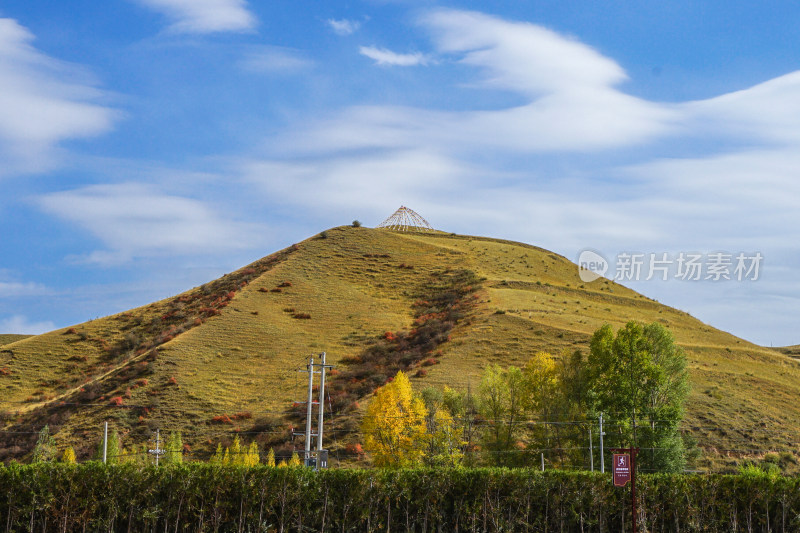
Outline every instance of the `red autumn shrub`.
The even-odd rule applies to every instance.
[[[416,377],[423,377],[427,376],[428,372],[426,369],[418,369],[416,373],[413,375]]]
[[[224,415],[217,415],[212,418],[212,423],[227,424],[233,424],[232,420],[231,419],[227,414],[222,414]]]
[[[173,376],[174,377],[170,377],[168,381],[168,385],[178,385],[178,383],[177,379]]]
[[[348,454],[362,456],[364,453],[363,449],[360,443],[348,443],[345,449]]]
[[[115,396],[110,399],[110,405],[117,406],[122,406],[123,404],[123,398],[120,396]]]
[[[292,287],[292,283],[288,281],[284,281],[277,286],[279,287]]]
[[[270,292],[275,293],[281,293],[282,291],[282,289],[277,287],[270,289]]]

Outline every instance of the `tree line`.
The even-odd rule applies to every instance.
[[[678,431],[689,389],[686,356],[669,331],[659,323],[643,324],[630,322],[616,332],[607,324],[593,333],[587,357],[580,351],[562,354],[557,358],[546,352],[536,353],[523,367],[490,365],[484,371],[477,390],[458,391],[446,386],[442,389],[431,387],[415,392],[407,375],[399,371],[390,383],[377,390],[362,423],[365,449],[371,453],[375,465],[382,467],[444,466],[533,466],[544,460],[556,467],[586,467],[591,460],[587,455],[589,432],[593,427],[598,438],[598,419],[605,414],[605,447],[639,447],[639,469],[656,472],[680,472],[692,454],[692,442]]]

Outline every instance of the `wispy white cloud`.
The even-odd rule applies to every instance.
[[[200,34],[220,32],[239,32],[251,30],[256,26],[256,19],[247,8],[247,2],[243,0],[135,0],[165,15],[174,21],[169,30],[177,33],[193,33]]]
[[[21,282],[6,282],[0,281],[0,298],[5,297],[9,297],[28,296],[45,294],[47,290],[45,286],[38,283],[30,282],[25,283]]]
[[[38,200],[45,211],[79,225],[103,242],[105,249],[96,251],[81,260],[92,263],[109,264],[124,262],[136,257],[159,255],[184,255],[217,253],[221,250],[249,249],[261,239],[262,228],[254,224],[239,222],[224,217],[199,200],[165,193],[151,186],[133,183],[91,186],[75,190],[48,194]]]
[[[353,34],[362,26],[360,21],[345,19],[328,19],[326,22],[333,32],[341,36],[347,36]]]
[[[660,237],[661,242],[694,242],[699,245],[729,247],[737,244],[754,248],[765,247],[775,252],[779,250],[791,250],[800,237],[800,226],[785,222],[795,218],[796,209],[800,202],[800,182],[795,174],[800,162],[799,147],[743,150],[733,153],[713,154],[692,158],[659,159],[628,167],[622,170],[641,196],[642,217],[654,212],[671,221],[663,227]]]
[[[755,142],[766,142],[796,145],[800,143],[800,71],[796,71],[746,89],[726,94],[710,99],[683,104],[680,109],[688,115],[690,128],[697,135],[705,135],[712,134],[718,137],[734,137]]]
[[[30,322],[25,316],[19,315],[15,315],[8,318],[0,320],[0,333],[11,334],[24,334],[35,335],[44,333],[56,329],[54,323],[50,321],[36,322]]]
[[[321,148],[327,140],[332,148],[342,149],[345,142],[353,142],[352,149],[359,149],[358,142],[374,145],[376,139],[390,139],[403,145],[422,143],[467,153],[478,148],[520,153],[533,153],[562,151],[595,152],[606,149],[638,146],[677,132],[686,116],[683,110],[627,95],[616,87],[627,75],[617,63],[584,44],[536,25],[508,21],[478,13],[438,9],[421,18],[420,23],[431,32],[437,54],[473,67],[482,77],[478,85],[513,92],[527,101],[521,105],[493,110],[446,111],[376,107],[348,109],[338,117],[313,125],[303,135],[303,139],[313,138]],[[430,62],[429,56],[423,53],[403,54],[372,47],[361,47],[360,52],[380,64],[408,66]]]
[[[627,79],[627,75],[618,64],[585,44],[540,26],[529,23],[509,21],[481,13],[442,9],[430,12],[420,19],[421,24],[430,30],[439,52],[455,54],[460,62],[484,69],[489,73],[486,84],[529,94],[535,96],[579,89],[589,89],[604,90]]]
[[[0,103],[0,176],[17,173],[44,170],[54,164],[59,143],[66,140],[96,136],[109,130],[118,116],[117,112],[103,105],[106,95],[96,88],[96,84],[80,67],[56,60],[38,51],[32,44],[34,36],[14,19],[0,18]]]
[[[457,111],[379,106],[352,107],[339,114],[315,122],[271,140],[272,149],[262,160],[281,169],[280,182],[291,176],[312,176],[324,185],[325,176],[338,176],[346,166],[374,166],[369,188],[380,182],[393,189],[391,167],[404,157],[418,158],[420,154],[454,163],[463,171],[478,154],[487,153],[527,157],[566,151],[592,153],[649,146],[655,141],[693,139],[692,128],[704,123],[703,138],[725,139],[736,129],[740,138],[759,145],[769,138],[781,144],[792,142],[800,126],[800,72],[745,90],[705,101],[665,105],[633,97],[615,88],[628,77],[617,63],[577,40],[532,24],[507,21],[479,13],[437,9],[420,18],[420,23],[430,31],[439,54],[448,54],[455,60],[475,67],[483,76],[482,84],[511,91],[528,98],[528,104],[496,110]],[[797,157],[762,149],[737,158],[720,158],[713,152],[685,163],[665,162],[616,169],[594,163],[591,169],[580,169],[579,190],[587,190],[587,184],[623,180],[627,197],[643,200],[652,207],[657,199],[647,196],[657,191],[665,193],[657,198],[662,209],[676,209],[669,202],[685,201],[682,195],[701,186],[706,195],[722,182],[736,180],[736,186],[717,192],[717,201],[705,202],[710,206],[747,198],[781,202],[780,195],[774,195],[746,176],[761,175],[774,176],[776,190],[783,191]],[[518,173],[516,184],[537,180],[531,173]],[[707,163],[716,170],[707,174],[682,168],[702,169]],[[547,181],[561,181],[575,188],[575,183],[555,175]],[[615,192],[605,193],[603,200],[612,203]],[[649,157],[630,152],[633,161]],[[575,196],[574,190],[564,190],[563,194]],[[643,178],[648,172],[659,179]],[[383,164],[389,171],[377,172]],[[310,165],[301,159],[314,158]],[[663,192],[666,184],[675,185]]]
[[[587,150],[640,144],[668,132],[679,117],[671,108],[627,95],[615,87],[628,78],[618,64],[585,44],[533,24],[508,21],[480,13],[451,10],[436,10],[422,17],[420,23],[429,30],[440,54],[450,54],[459,62],[479,68],[485,76],[481,83],[487,87],[511,91],[529,99],[528,104],[499,111],[480,112],[462,116],[455,125],[454,131],[463,131],[474,137],[483,132],[493,132],[486,139],[496,139],[498,144],[524,150]]]
[[[373,60],[379,65],[402,66],[409,66],[426,65],[430,62],[430,58],[424,54],[418,52],[406,54],[397,53],[384,48],[380,48],[368,46],[362,46],[359,50],[360,54],[365,56]]]
[[[316,160],[282,161],[250,161],[242,164],[242,174],[245,180],[258,186],[267,197],[279,198],[282,203],[299,203],[319,209],[350,209],[366,205],[378,198],[393,204],[399,199],[413,194],[417,197],[434,196],[444,188],[456,188],[471,172],[467,166],[447,157],[419,149],[412,150],[397,150],[366,155],[352,156],[344,155]]]
[[[300,51],[292,49],[272,46],[265,46],[250,50],[238,64],[239,67],[249,72],[269,74],[295,74],[305,70],[314,66],[314,62],[303,55]]]

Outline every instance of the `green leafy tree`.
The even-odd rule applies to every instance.
[[[49,432],[49,426],[45,425],[40,431],[33,453],[32,462],[36,463],[43,462],[50,462],[55,460],[57,455],[57,449],[55,440]]]
[[[487,424],[482,437],[484,449],[489,452],[488,461],[493,464],[509,466],[519,464],[521,460],[518,444],[523,427],[526,399],[526,390],[523,373],[519,368],[512,366],[505,370],[493,363],[484,371],[479,388],[478,401],[478,411]]]
[[[123,450],[120,437],[118,431],[114,430],[108,440],[107,455],[107,464],[119,464],[122,462],[123,454]]]
[[[477,464],[477,457],[476,452],[478,447],[479,427],[477,401],[468,385],[467,392],[460,392],[445,385],[442,392],[442,403],[456,422],[456,426],[460,433],[460,439],[462,443],[462,454],[464,463],[470,466]]]
[[[425,418],[426,432],[424,440],[425,446],[424,464],[431,466],[459,466],[463,458],[463,448],[462,431],[457,426],[453,417],[444,402],[443,391],[435,387],[427,387],[421,394],[426,410]]]
[[[164,451],[165,452],[162,459],[163,464],[167,465],[170,464],[183,464],[183,444],[181,434],[180,432],[171,432],[165,444]]]
[[[614,335],[612,328],[606,325],[597,330],[591,339],[591,349],[587,363],[587,393],[592,411],[613,414],[608,420],[616,419],[616,431],[609,431],[607,437],[608,447],[630,445],[642,448],[638,462],[641,469],[660,471],[681,471],[685,465],[685,448],[678,427],[684,413],[684,402],[689,390],[686,358],[682,350],[675,343],[671,333],[657,322],[646,326],[630,321]]]
[[[117,430],[114,430],[108,438],[106,449],[106,460],[107,464],[119,464],[123,462],[123,449],[119,435]],[[101,437],[95,452],[94,459],[99,461],[103,460],[104,443]]]
[[[212,464],[220,465],[224,464],[224,451],[221,443],[218,443],[215,453],[212,456],[209,461]]]
[[[561,387],[565,402],[570,410],[577,411],[585,411],[587,407],[588,396],[587,387],[587,371],[586,362],[583,354],[580,350],[576,350],[571,353],[567,351],[564,352],[558,362],[558,379]]]
[[[591,462],[589,455],[583,451],[587,446],[588,433],[593,430],[596,444],[597,436],[595,429],[596,420],[587,418],[588,403],[586,362],[583,354],[579,349],[572,352],[565,350],[557,361],[557,369],[559,389],[558,396],[558,420],[572,422],[568,424],[557,425],[555,429],[558,436],[558,443],[559,455],[563,464],[580,468],[588,468]]]

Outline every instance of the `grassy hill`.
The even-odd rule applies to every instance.
[[[21,340],[31,336],[32,335],[16,334],[0,334],[0,346]]]
[[[735,464],[738,458],[773,451],[793,451],[800,440],[800,363],[780,351],[760,347],[709,326],[683,312],[662,305],[609,280],[581,283],[576,266],[564,257],[534,246],[494,239],[437,233],[406,233],[339,226],[186,293],[124,313],[0,345],[0,404],[6,432],[0,444],[0,459],[23,455],[43,423],[51,424],[59,443],[73,443],[84,455],[96,444],[104,419],[119,428],[127,442],[145,443],[154,429],[180,429],[193,450],[207,450],[237,430],[266,441],[288,435],[288,422],[283,417],[294,401],[303,399],[306,375],[298,373],[311,353],[326,351],[332,364],[356,357],[387,332],[414,332],[414,308],[421,288],[441,271],[467,269],[484,278],[475,296],[468,319],[458,322],[424,377],[415,378],[419,386],[476,387],[483,369],[490,363],[522,365],[536,351],[588,350],[589,336],[605,322],[618,327],[630,320],[661,323],[670,329],[689,356],[692,387],[685,428],[696,437],[705,457],[700,466],[717,468]],[[355,427],[358,410],[341,417],[340,431]],[[344,446],[334,432],[331,448]]]

